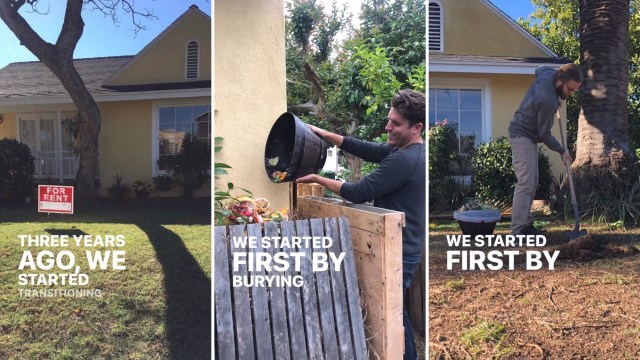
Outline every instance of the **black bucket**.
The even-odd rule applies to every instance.
[[[326,160],[327,148],[327,143],[310,129],[294,114],[288,112],[283,114],[276,120],[269,134],[265,148],[265,168],[269,179],[273,182],[281,182],[292,181],[306,175],[319,173],[324,166]]]

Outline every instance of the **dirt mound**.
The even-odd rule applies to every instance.
[[[614,242],[609,238],[601,236],[591,235],[587,235],[553,247],[552,250],[557,250],[561,252],[557,258],[581,262],[599,259],[633,255],[640,252],[636,247],[628,244],[619,244]]]

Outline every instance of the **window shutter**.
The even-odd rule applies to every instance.
[[[197,79],[199,76],[199,70],[198,66],[199,60],[199,54],[198,43],[195,41],[191,41],[187,44],[186,65],[186,79]]]
[[[430,2],[429,5],[429,51],[443,51],[442,46],[442,14],[441,7],[438,3]]]

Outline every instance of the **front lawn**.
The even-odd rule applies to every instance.
[[[5,204],[0,207],[0,359],[209,359],[211,350],[211,223],[210,198],[200,199],[132,199],[121,202],[104,202],[77,210],[75,215],[39,214],[34,204],[25,205]],[[76,272],[55,267],[49,270],[18,269],[25,251],[30,251],[35,256],[46,249],[55,255],[66,250],[72,252],[80,273],[88,274],[89,284],[77,286],[20,284],[19,274],[70,274]],[[86,252],[124,250],[126,270],[113,270],[110,262],[107,270],[89,270]],[[53,235],[68,236],[68,246],[21,246],[19,235]],[[123,236],[126,242],[122,247],[96,243],[99,235],[103,240],[112,236]],[[87,237],[94,241],[77,246],[72,235]],[[27,291],[41,295],[37,297],[26,296]],[[67,264],[70,257],[62,257],[63,265]],[[61,290],[67,290],[66,296],[60,296]],[[34,291],[49,289],[49,293]]]

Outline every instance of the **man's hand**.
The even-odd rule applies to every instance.
[[[322,138],[330,143],[339,147],[341,146],[344,138],[343,136],[324,130],[309,124],[306,124],[309,129]]]
[[[321,177],[315,174],[311,174],[304,176],[295,180],[296,183],[319,183],[317,179],[317,178]]]
[[[327,131],[319,128],[315,126],[308,124],[306,124],[308,128],[309,128],[315,133],[319,136],[323,138],[326,136]]]
[[[572,159],[568,151],[566,151],[561,155],[562,163],[564,164],[568,164],[569,166],[572,162]]]
[[[323,186],[335,194],[340,195],[340,190],[342,186],[342,182],[338,180],[334,180],[330,179],[314,174],[310,174],[302,177],[295,180],[296,183],[317,183]]]

